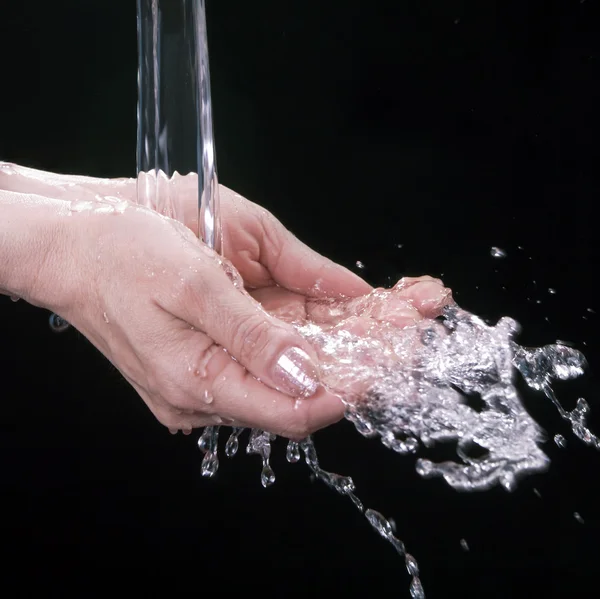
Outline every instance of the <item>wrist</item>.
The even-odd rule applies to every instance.
[[[70,212],[68,202],[28,194],[0,191],[0,289],[9,294],[23,299],[34,305],[58,312],[64,312],[70,295],[68,280],[72,271],[69,267],[68,260],[71,254],[69,250],[68,224]]]

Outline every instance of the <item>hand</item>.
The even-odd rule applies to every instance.
[[[264,289],[279,285],[300,294],[322,297],[358,296],[371,290],[360,278],[316,253],[298,241],[271,214],[223,188],[224,247],[242,276],[207,248],[183,225],[135,204],[135,181],[60,176],[17,168],[0,182],[0,187],[18,192],[36,193],[71,203],[71,213],[66,215],[58,269],[44,273],[36,285],[37,296],[54,298],[44,306],[59,313],[81,331],[119,370],[141,396],[158,420],[172,431],[220,423],[259,428],[297,440],[341,418],[344,409],[339,399],[319,386],[315,351],[290,325],[268,314],[243,288]],[[295,401],[310,396],[310,401]]]
[[[444,287],[440,280],[426,276],[402,279],[391,289],[376,289],[366,295],[355,298],[321,300],[302,296],[281,288],[265,288],[252,293],[273,315],[300,328],[311,342],[318,356],[322,383],[332,392],[338,395],[345,403],[354,405],[367,397],[369,392],[382,382],[383,371],[413,367],[420,348],[423,328],[415,326],[424,319],[429,319],[428,327],[442,312],[443,308],[453,302],[450,290]],[[437,328],[443,335],[443,327],[438,324]]]

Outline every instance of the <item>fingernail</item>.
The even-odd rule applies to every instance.
[[[309,355],[298,347],[292,347],[282,354],[279,358],[274,369],[273,378],[278,390],[294,396],[308,397],[313,395],[317,390],[319,386],[319,378],[317,369]]]

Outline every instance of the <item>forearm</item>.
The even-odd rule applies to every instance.
[[[60,308],[65,294],[65,275],[68,275],[68,264],[64,264],[64,257],[69,255],[65,233],[70,213],[68,202],[35,195],[0,190],[0,292],[23,298],[34,305],[50,309]]]

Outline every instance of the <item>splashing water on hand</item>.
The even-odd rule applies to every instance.
[[[536,348],[522,348],[513,339],[519,331],[519,325],[510,318],[502,318],[493,326],[453,304],[446,307],[440,319],[426,318],[404,329],[391,323],[372,320],[368,326],[357,327],[352,318],[325,325],[312,322],[295,322],[296,329],[315,347],[320,359],[322,383],[332,392],[338,395],[346,407],[346,417],[364,437],[379,437],[385,446],[401,454],[415,454],[421,449],[448,442],[456,443],[456,460],[437,463],[421,457],[416,462],[417,472],[424,477],[441,477],[453,488],[463,491],[486,490],[497,484],[512,492],[521,476],[546,470],[550,460],[541,448],[544,437],[543,431],[526,410],[515,386],[515,378],[518,373],[530,388],[544,393],[557,408],[562,418],[569,422],[575,437],[600,450],[600,439],[587,428],[589,405],[581,398],[571,413],[561,406],[552,389],[552,381],[572,379],[583,374],[586,364],[584,356],[575,349],[559,344]],[[366,509],[356,495],[353,480],[321,469],[313,442],[308,438],[299,443],[289,441],[286,456],[289,462],[298,462],[302,450],[306,463],[315,476],[337,492],[348,497],[365,516],[373,528],[402,555],[411,579],[410,592],[413,599],[425,598],[416,560],[406,552],[403,543],[394,535],[390,522],[374,510]],[[261,483],[266,487],[276,480],[269,463],[273,435],[252,429],[247,451],[262,458]],[[210,477],[217,471],[217,430],[209,427],[202,435],[198,446],[205,452],[202,472]],[[235,454],[242,429],[233,430],[225,448],[228,456]],[[375,290],[364,302],[385,300],[386,290]],[[481,408],[470,407],[468,400],[474,396],[480,398]],[[468,454],[474,447],[484,454],[475,458]]]

